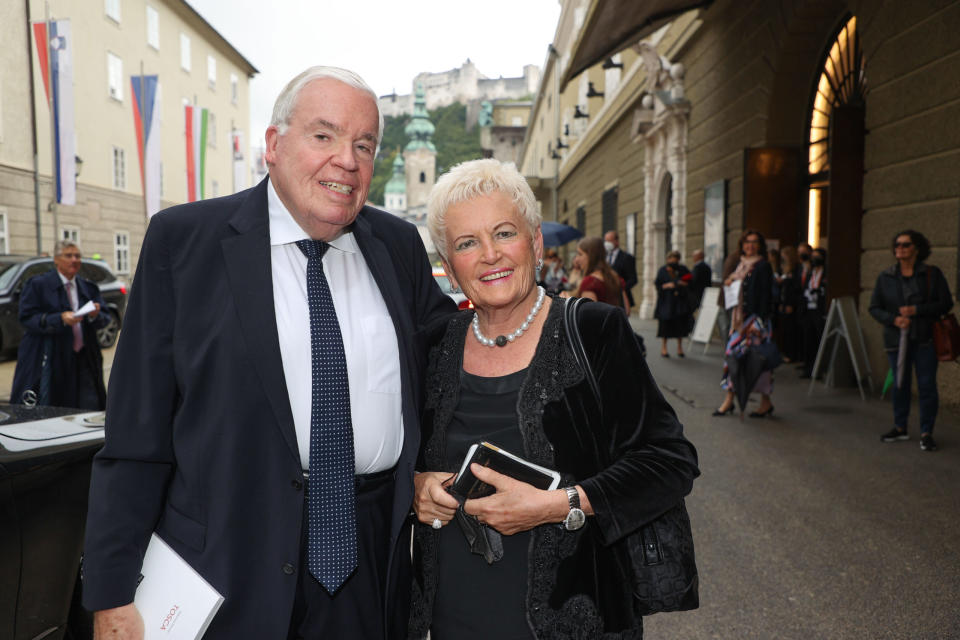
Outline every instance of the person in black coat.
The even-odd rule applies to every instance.
[[[672,251],[667,254],[667,263],[659,268],[654,283],[657,290],[657,301],[654,315],[658,320],[658,328],[657,337],[662,338],[661,357],[669,357],[667,346],[668,338],[677,338],[677,357],[684,357],[682,341],[689,333],[691,328],[693,308],[689,288],[692,277],[688,268],[680,263],[680,251]]]
[[[704,252],[699,249],[693,252],[692,256],[694,263],[691,271],[692,275],[692,279],[689,287],[690,297],[694,309],[698,309],[702,302],[703,291],[712,284],[712,271],[710,267],[704,260]]]
[[[618,233],[611,229],[604,234],[604,246],[607,252],[607,260],[613,269],[624,281],[624,286],[630,309],[636,308],[632,292],[638,281],[634,256],[620,249]]]
[[[800,325],[803,349],[803,371],[800,378],[810,378],[825,327],[827,308],[827,286],[826,269],[827,251],[822,248],[816,248],[811,252],[810,268],[800,292]]]
[[[756,230],[748,229],[741,236],[739,253],[740,259],[735,269],[723,282],[728,287],[740,280],[738,303],[730,308],[731,314],[730,331],[726,348],[723,375],[721,385],[727,392],[722,405],[712,413],[715,417],[725,415],[734,410],[735,389],[728,365],[730,358],[739,358],[752,348],[758,347],[772,340],[771,323],[773,308],[773,271],[766,257],[766,244],[763,235]],[[761,404],[757,411],[750,412],[750,417],[760,418],[770,416],[774,409],[771,398],[773,387],[772,371],[764,371],[753,385],[751,392],[761,393]]]
[[[919,232],[908,230],[897,233],[893,241],[893,251],[898,263],[880,272],[870,302],[870,314],[883,325],[884,346],[892,369],[896,372],[898,368],[898,357],[901,340],[906,340],[903,378],[893,392],[894,428],[882,435],[883,442],[894,442],[908,439],[907,426],[911,397],[911,365],[916,367],[920,417],[921,449],[933,452],[937,447],[932,435],[938,409],[938,393],[936,381],[937,359],[932,339],[934,322],[952,308],[953,302],[946,279],[938,267],[924,263],[931,253],[929,241]]]
[[[55,269],[27,280],[20,299],[19,319],[25,330],[19,349],[10,400],[14,404],[32,404],[102,410],[105,406],[105,387],[103,377],[103,362],[96,332],[110,322],[108,315],[99,313],[105,304],[96,284],[77,275],[82,262],[81,250],[73,241],[65,240],[56,244],[54,260]],[[90,301],[94,309],[84,315],[75,314]]]

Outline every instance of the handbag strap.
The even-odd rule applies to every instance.
[[[590,386],[598,406],[602,408],[599,386],[587,356],[578,325],[578,309],[584,298],[567,298],[564,307],[564,326],[570,348],[578,364],[583,371]]]

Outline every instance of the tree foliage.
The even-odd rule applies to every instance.
[[[466,106],[455,103],[448,106],[429,111],[429,116],[436,129],[433,138],[437,151],[437,177],[460,162],[481,157],[479,128],[474,127],[472,131],[466,131]],[[391,117],[385,117],[384,134],[375,164],[375,169],[368,200],[380,206],[384,201],[384,188],[392,173],[392,165],[397,153],[401,153],[408,141],[404,129],[410,120],[410,116]]]

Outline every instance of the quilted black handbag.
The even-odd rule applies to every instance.
[[[675,506],[624,539],[630,556],[633,579],[633,590],[638,614],[647,615],[659,612],[691,610],[699,607],[698,578],[691,525],[685,504],[682,498]],[[598,383],[589,362],[578,327],[577,310],[583,298],[568,298],[564,308],[564,323],[569,345],[579,365],[583,369],[599,407],[602,412],[602,402]]]

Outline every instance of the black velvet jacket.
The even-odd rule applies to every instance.
[[[694,478],[699,475],[695,448],[683,436],[682,426],[655,384],[622,310],[600,303],[583,303],[579,320],[581,333],[603,396],[603,419],[586,379],[569,349],[564,331],[562,301],[553,301],[518,401],[518,416],[526,459],[561,472],[561,487],[580,483],[596,513],[580,531],[567,532],[560,523],[535,527],[529,547],[529,579],[526,604],[528,624],[537,639],[641,639],[642,619],[636,612],[632,588],[632,572],[623,537],[669,509],[690,492]],[[463,311],[451,320],[431,350],[419,470],[450,470],[443,466],[446,429],[458,401],[464,344],[473,313]],[[409,638],[424,638],[430,626],[437,585],[438,532],[418,522],[414,534],[414,575]]]

